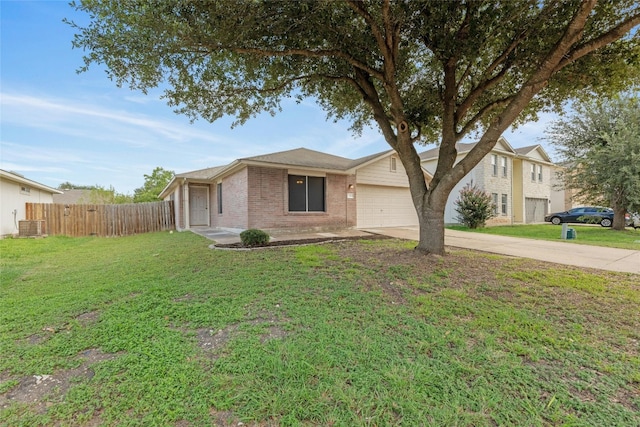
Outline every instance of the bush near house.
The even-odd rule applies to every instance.
[[[458,214],[458,220],[463,224],[473,229],[484,227],[487,220],[495,216],[495,206],[492,201],[491,195],[474,185],[472,180],[461,191],[458,199],[455,203],[456,207],[455,210]]]
[[[243,246],[251,247],[256,246],[261,246],[265,245],[269,243],[270,237],[267,233],[262,230],[256,229],[248,229],[241,232],[240,235],[241,241]]]

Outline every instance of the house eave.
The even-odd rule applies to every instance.
[[[54,194],[61,194],[64,192],[39,183],[14,173],[0,169],[0,177],[7,180],[15,182],[21,184],[29,185],[31,187]]]

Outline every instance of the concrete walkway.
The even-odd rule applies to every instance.
[[[631,250],[585,245],[560,241],[537,240],[459,231],[445,229],[445,245],[511,256],[527,258],[567,265],[600,269],[605,270],[640,274],[640,243],[638,244],[639,250]],[[367,231],[404,239],[419,240],[419,232],[417,227],[400,227],[396,228],[388,228],[368,229]]]
[[[527,239],[445,229],[445,246],[477,250],[504,255],[527,258],[567,265],[600,269],[605,270],[640,274],[640,242],[638,250],[629,250],[585,245],[560,241],[551,241]],[[272,236],[272,240],[295,240],[324,237],[350,237],[365,236],[371,233],[385,235],[396,238],[419,241],[419,232],[418,227],[393,227],[391,228],[377,228],[362,230],[351,229],[332,232],[322,232],[302,234],[276,234]],[[239,233],[243,230],[222,229],[206,227],[195,227],[191,230],[220,244],[227,244],[240,242]]]

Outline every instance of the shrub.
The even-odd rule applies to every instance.
[[[455,203],[456,206],[455,211],[459,214],[457,218],[463,224],[473,229],[484,227],[487,220],[495,216],[495,206],[492,201],[491,195],[483,191],[473,184],[473,180],[461,190],[458,200]]]
[[[248,246],[248,247],[265,245],[270,241],[270,236],[265,232],[261,230],[257,229],[248,229],[241,232],[240,236],[243,246]]]

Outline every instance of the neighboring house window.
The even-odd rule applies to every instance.
[[[222,214],[223,213],[222,197],[222,183],[218,183],[217,186],[217,200],[218,210],[218,214]]]
[[[496,193],[492,193],[493,207],[492,205],[493,214],[496,215],[498,214],[498,194]]]
[[[493,154],[491,156],[492,174],[493,176],[497,176],[498,174],[497,155]]]
[[[541,182],[543,181],[542,166],[540,165],[537,166],[538,174],[538,181]]]
[[[20,192],[21,194],[30,195],[30,188],[25,186],[21,186],[20,188]]]
[[[396,172],[397,168],[396,163],[396,159],[395,157],[391,157],[390,160],[390,171],[392,172]]]
[[[501,163],[502,175],[503,177],[507,177],[508,176],[507,169],[507,157],[503,156],[501,156]]]
[[[507,215],[507,194],[502,194],[501,199],[501,212],[503,215]]]
[[[302,176],[296,175],[289,175],[288,181],[289,187],[289,211],[294,212],[325,212],[325,177]]]
[[[531,181],[534,182],[536,181],[536,166],[535,164],[531,164]]]

